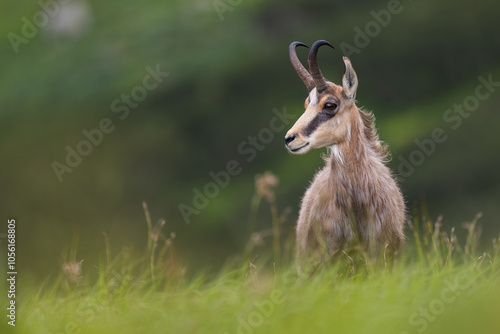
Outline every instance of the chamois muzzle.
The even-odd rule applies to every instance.
[[[292,142],[296,137],[295,135],[290,135],[292,136],[285,137],[284,139],[287,146],[288,146],[288,144]]]

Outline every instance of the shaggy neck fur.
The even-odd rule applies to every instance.
[[[378,196],[378,190],[383,182],[391,177],[390,172],[384,163],[389,155],[386,149],[380,142],[374,126],[374,118],[371,113],[358,109],[353,114],[345,141],[329,148],[329,155],[327,162],[330,171],[329,182],[329,191],[334,201],[335,206],[345,213],[345,218],[355,221],[358,231],[368,231],[366,224],[371,224],[373,229],[379,230],[380,226],[373,226],[378,224],[382,215],[383,203],[380,203],[380,196]],[[370,238],[370,235],[359,236],[363,239]]]

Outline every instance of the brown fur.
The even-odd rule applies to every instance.
[[[375,126],[374,114],[357,108],[354,98],[357,85],[357,78],[348,59],[344,59],[346,69],[355,80],[354,89],[344,82],[342,87],[328,81],[329,88],[318,96],[314,88],[305,102],[306,111],[287,134],[287,146],[293,154],[302,154],[316,148],[328,147],[328,155],[325,159],[325,166],[316,175],[303,197],[297,227],[297,255],[300,262],[307,258],[323,259],[331,257],[340,251],[358,244],[369,254],[376,256],[382,253],[391,256],[400,252],[404,244],[405,207],[402,194],[389,169],[385,164],[390,156],[386,146],[380,142]],[[326,101],[338,100],[338,110],[334,117],[318,126],[308,137],[303,134],[306,127],[323,109]]]

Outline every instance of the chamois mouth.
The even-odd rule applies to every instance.
[[[290,152],[294,153],[297,152],[305,147],[309,145],[309,143],[307,143],[297,148],[287,148],[291,151]]]

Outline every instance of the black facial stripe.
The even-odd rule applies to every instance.
[[[323,123],[331,119],[334,115],[321,112],[314,117],[314,118],[307,126],[304,130],[303,132],[304,136],[308,137],[309,136]]]

